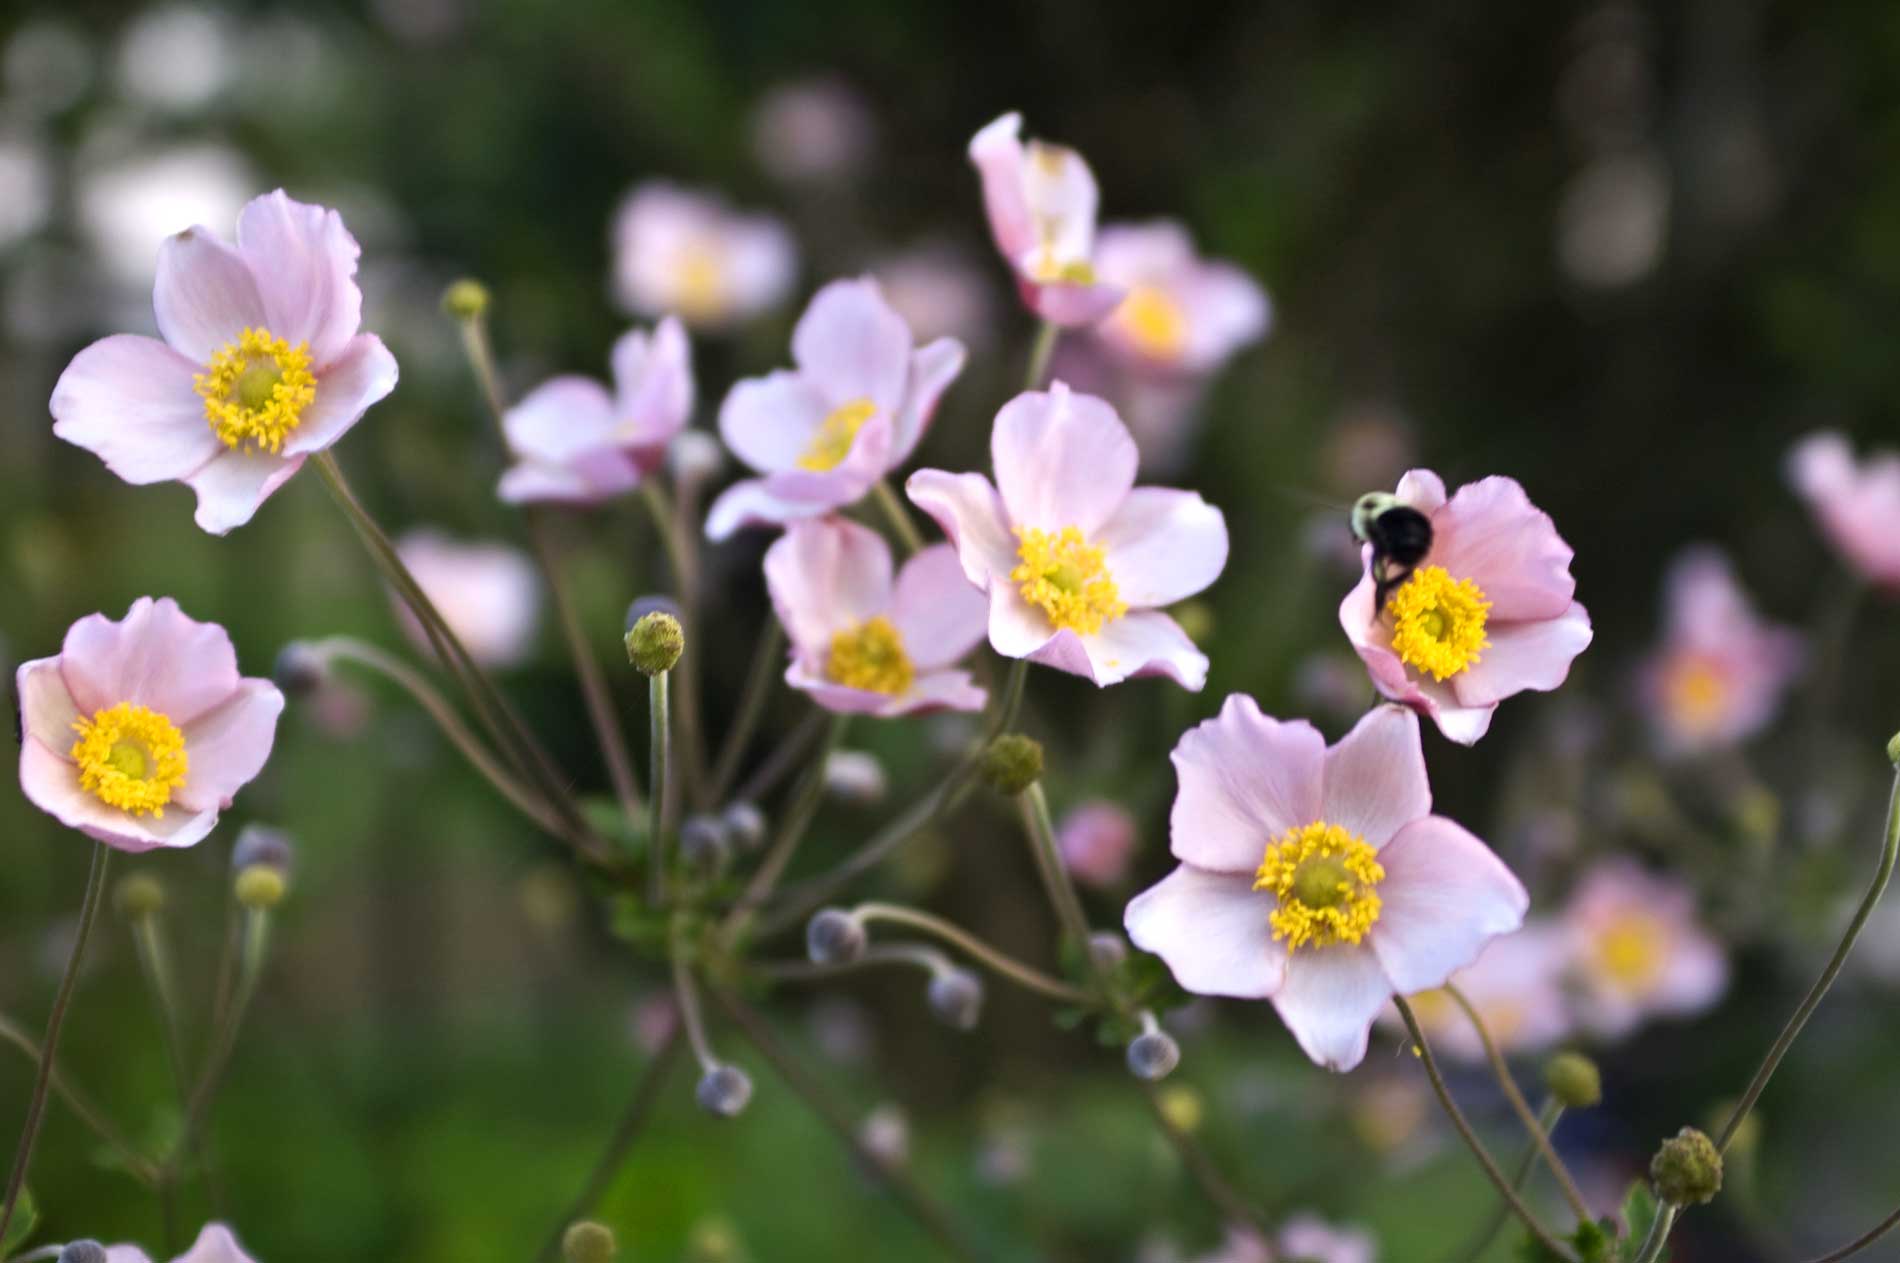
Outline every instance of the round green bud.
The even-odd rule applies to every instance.
[[[1044,767],[1043,750],[1039,743],[1021,734],[1007,733],[994,739],[982,753],[979,771],[987,784],[999,793],[1010,797],[1024,792],[1040,779]]]
[[[1590,1058],[1575,1052],[1563,1052],[1552,1057],[1544,1066],[1544,1081],[1553,1098],[1569,1110],[1595,1107],[1602,1099],[1601,1072]]]
[[[1723,1163],[1722,1155],[1707,1135],[1694,1127],[1683,1127],[1677,1135],[1666,1140],[1652,1160],[1650,1173],[1657,1196],[1664,1202],[1678,1206],[1707,1203],[1718,1193],[1722,1185]]]
[[[288,883],[284,871],[269,864],[253,864],[239,872],[234,883],[234,893],[239,903],[248,908],[256,910],[269,910],[280,903],[288,891]]]
[[[462,320],[470,320],[484,316],[491,298],[488,289],[480,282],[471,278],[464,278],[452,283],[445,291],[442,298],[442,308],[447,315]]]
[[[617,1256],[617,1241],[611,1229],[597,1221],[581,1220],[570,1225],[563,1236],[562,1247],[565,1263],[608,1263]]]
[[[625,636],[625,643],[630,661],[637,670],[650,677],[670,671],[677,663],[684,650],[684,634],[679,619],[666,612],[652,612],[640,617]]]
[[[115,905],[122,916],[129,920],[138,920],[161,911],[165,903],[165,890],[157,878],[146,872],[135,872],[119,880],[115,890]]]

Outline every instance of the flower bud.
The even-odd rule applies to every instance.
[[[322,684],[327,673],[325,660],[320,653],[306,642],[294,641],[285,645],[280,651],[273,666],[272,679],[285,695],[291,697],[307,697]]]
[[[1022,793],[1038,781],[1043,773],[1043,750],[1039,743],[1021,734],[1007,733],[996,737],[983,752],[980,763],[980,773],[987,784],[999,793],[1010,796]]]
[[[237,875],[233,888],[237,901],[246,908],[263,912],[276,907],[288,892],[288,880],[283,870],[259,863],[246,868]]]
[[[641,673],[650,677],[664,674],[676,665],[684,650],[684,633],[679,619],[670,613],[658,611],[641,616],[624,638],[630,662]]]
[[[489,290],[480,282],[471,278],[464,278],[454,282],[445,291],[441,300],[443,312],[459,321],[475,319],[484,315],[490,302]]]
[[[1552,1057],[1544,1066],[1544,1081],[1553,1098],[1564,1107],[1570,1109],[1590,1108],[1600,1103],[1602,1096],[1601,1076],[1598,1067],[1590,1058],[1575,1052],[1563,1052]]]
[[[1128,957],[1128,942],[1119,934],[1112,931],[1101,931],[1091,935],[1088,942],[1089,956],[1096,969],[1106,971],[1117,969]]]
[[[1164,1031],[1156,1029],[1141,1033],[1126,1048],[1126,1063],[1130,1072],[1140,1079],[1151,1082],[1161,1080],[1173,1072],[1179,1064],[1180,1050],[1176,1041]]]
[[[680,855],[689,868],[702,873],[713,873],[723,868],[730,857],[731,848],[724,828],[719,818],[708,815],[695,815],[684,821],[679,830]]]
[[[233,872],[240,872],[255,866],[269,867],[285,873],[290,872],[294,852],[291,835],[283,830],[260,824],[249,824],[242,829],[233,847],[231,865]]]
[[[761,809],[754,803],[743,801],[730,804],[721,815],[721,820],[730,838],[741,851],[752,852],[764,843],[767,831],[767,820]]]
[[[128,920],[138,920],[161,911],[165,903],[165,891],[160,881],[148,872],[133,872],[119,881],[115,889],[114,901],[119,913]]]
[[[617,1255],[617,1241],[611,1229],[597,1221],[581,1220],[570,1225],[563,1236],[562,1249],[564,1263],[610,1263]]]
[[[1714,1198],[1721,1188],[1723,1172],[1722,1156],[1708,1136],[1697,1128],[1683,1127],[1677,1135],[1666,1140],[1652,1160],[1650,1172],[1657,1196],[1664,1202],[1678,1206],[1706,1203]]]
[[[108,1263],[109,1256],[102,1244],[95,1240],[84,1239],[70,1242],[61,1248],[54,1263]]]
[[[858,918],[841,909],[827,908],[816,913],[807,924],[806,941],[808,956],[814,963],[822,965],[840,965],[855,962],[864,956],[868,943],[868,935]]]
[[[980,978],[967,970],[953,967],[933,975],[927,990],[927,1005],[938,1019],[954,1029],[965,1031],[973,1029],[979,1019],[984,997],[984,987]]]
[[[883,799],[888,789],[888,781],[883,768],[876,756],[866,751],[850,750],[838,750],[830,752],[825,767],[825,790],[832,798],[851,804],[865,806],[874,805]]]
[[[679,433],[668,446],[665,457],[667,468],[677,482],[686,485],[696,485],[717,476],[725,465],[724,449],[715,437],[703,430],[688,429]]]
[[[696,1099],[701,1108],[713,1115],[724,1118],[736,1117],[747,1107],[753,1092],[753,1085],[748,1075],[737,1067],[727,1064],[717,1064],[706,1070],[699,1081],[696,1090]]]

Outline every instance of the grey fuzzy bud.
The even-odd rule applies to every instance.
[[[806,941],[808,956],[815,964],[835,965],[852,963],[862,958],[868,945],[867,933],[857,918],[842,910],[830,908],[817,912],[807,924]]]
[[[754,803],[743,801],[730,804],[721,815],[721,820],[734,844],[741,850],[749,852],[755,850],[764,843],[767,831],[767,820],[761,809]]]
[[[56,1263],[108,1263],[108,1255],[104,1246],[96,1240],[84,1239],[66,1243],[57,1256]]]
[[[260,824],[249,824],[242,829],[233,847],[231,862],[233,871],[240,872],[253,867],[266,867],[285,873],[291,868],[294,851],[291,835],[286,831]]]
[[[719,1064],[705,1071],[696,1087],[696,1099],[701,1108],[718,1117],[727,1118],[737,1117],[747,1107],[753,1092],[753,1085],[748,1075],[737,1067],[727,1064]]]
[[[1103,931],[1091,935],[1088,944],[1090,957],[1097,970],[1112,970],[1120,966],[1128,957],[1128,944],[1120,934],[1110,931]]]
[[[927,1002],[934,1015],[948,1026],[964,1031],[974,1028],[979,1019],[984,998],[984,987],[980,978],[967,970],[952,968],[933,976],[928,986]]]
[[[1142,1080],[1152,1082],[1165,1078],[1177,1068],[1180,1060],[1180,1049],[1175,1040],[1164,1031],[1157,1029],[1142,1033],[1129,1043],[1126,1050],[1126,1063],[1131,1073]]]
[[[678,833],[681,857],[689,867],[701,872],[715,872],[724,866],[730,857],[731,849],[726,830],[718,818],[708,815],[696,815],[683,822]]]
[[[326,664],[323,656],[307,643],[294,641],[285,645],[280,651],[273,666],[272,680],[284,694],[291,697],[306,697],[315,691],[324,681],[326,674]]]

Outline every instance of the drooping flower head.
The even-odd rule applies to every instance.
[[[239,677],[235,649],[221,626],[193,621],[170,598],[136,600],[119,623],[95,613],[70,627],[59,656],[26,662],[16,671],[22,738],[20,779],[27,798],[63,824],[127,853],[192,846],[208,834],[239,789],[262,771],[285,699],[268,680]]]
[[[695,328],[716,329],[727,327],[777,305],[787,296],[796,273],[796,252],[789,232],[772,216],[738,214],[718,197],[652,180],[635,188],[618,210],[613,227],[615,298],[634,315],[655,319],[674,312]]]
[[[1698,922],[1693,893],[1685,886],[1621,859],[1604,862],[1587,874],[1572,895],[1563,917],[1580,1022],[1603,1037],[1614,1038],[1627,1034],[1647,1016],[1688,1017],[1707,1010],[1717,1002],[1727,986],[1728,966],[1720,945]]]
[[[1575,582],[1568,570],[1573,554],[1547,515],[1533,506],[1516,480],[1495,476],[1462,486],[1449,500],[1437,474],[1415,468],[1399,481],[1396,500],[1425,515],[1431,526],[1430,550],[1378,608],[1371,545],[1363,549],[1365,575],[1339,606],[1340,623],[1382,695],[1430,714],[1447,738],[1468,746],[1484,735],[1498,702],[1522,690],[1553,690],[1565,680],[1572,660],[1590,643],[1592,632],[1587,612],[1574,598]]]
[[[1416,714],[1406,708],[1380,705],[1331,748],[1309,723],[1271,719],[1248,696],[1233,695],[1218,715],[1186,733],[1172,753],[1180,784],[1171,819],[1172,849],[1181,866],[1128,905],[1124,922],[1134,944],[1161,956],[1183,988],[1201,994],[1271,1000],[1307,1055],[1330,1070],[1350,1070],[1364,1058],[1370,1025],[1391,997],[1433,989],[1473,962],[1489,940],[1519,928],[1529,901],[1521,884],[1485,845],[1460,826],[1433,813]]]
[[[1056,837],[1059,852],[1065,864],[1079,882],[1093,887],[1114,887],[1123,880],[1137,843],[1137,824],[1132,814],[1118,803],[1104,799],[1090,799],[1066,812],[1057,826]]]
[[[1880,451],[1857,463],[1850,442],[1840,433],[1826,432],[1805,437],[1790,453],[1787,470],[1795,488],[1809,504],[1833,546],[1863,579],[1889,592],[1900,592],[1900,452]]]
[[[507,545],[486,541],[461,542],[429,528],[408,532],[397,541],[397,553],[423,591],[476,663],[503,668],[520,662],[531,649],[539,618],[540,592],[535,566],[524,553]],[[426,651],[429,641],[408,607],[392,594],[399,617],[412,641]]]
[[[1094,259],[1098,190],[1093,176],[1082,156],[1070,148],[1039,141],[1021,141],[1021,115],[1012,112],[999,117],[975,134],[968,154],[980,173],[986,212],[995,244],[1015,274],[1023,302],[1040,318],[1062,326],[1085,326],[1104,318],[1122,299],[1124,291],[1098,277]]]
[[[222,1224],[212,1223],[205,1226],[193,1246],[184,1254],[176,1258],[172,1263],[257,1263],[254,1259],[242,1249],[233,1233]],[[107,1263],[152,1263],[151,1258],[139,1247],[132,1245],[116,1245],[106,1249]]]
[[[1761,621],[1724,555],[1710,547],[1688,550],[1671,567],[1665,585],[1665,640],[1644,667],[1640,681],[1642,700],[1664,750],[1691,753],[1731,746],[1755,734],[1769,723],[1803,656],[1800,637],[1792,630]]]
[[[796,368],[738,382],[723,402],[718,426],[729,449],[764,477],[740,481],[725,491],[708,511],[707,535],[718,541],[747,525],[778,525],[822,515],[860,499],[878,479],[907,459],[927,428],[940,396],[963,367],[964,347],[951,337],[916,347],[909,329],[884,300],[874,279],[832,281],[815,295],[793,332],[792,355]]]
[[[1563,988],[1570,957],[1567,936],[1555,926],[1534,924],[1490,942],[1476,961],[1450,979],[1478,1013],[1496,1044],[1506,1054],[1545,1051],[1570,1034],[1573,1024]],[[1415,1016],[1434,1049],[1448,1058],[1478,1064],[1487,1058],[1483,1043],[1466,1014],[1443,989],[1423,992],[1409,997]],[[1395,1029],[1403,1029],[1396,1010],[1388,1010],[1385,1019]]]
[[[687,335],[679,320],[668,316],[650,335],[644,330],[629,331],[616,342],[611,352],[612,393],[592,378],[575,375],[556,377],[533,389],[505,414],[504,429],[514,462],[500,480],[499,496],[508,503],[552,501],[594,505],[630,491],[663,464],[669,443],[684,429],[693,409],[695,391]]]
[[[1255,280],[1233,264],[1199,258],[1188,230],[1177,221],[1104,226],[1095,253],[1096,272],[1102,281],[1125,290],[1126,297],[1093,331],[1121,363],[1140,372],[1167,375],[1205,376],[1220,367],[1233,353],[1266,334],[1270,312],[1267,296]]]
[[[163,341],[136,335],[112,335],[80,351],[61,376],[49,402],[56,436],[98,454],[113,472],[133,485],[182,480],[197,494],[196,523],[218,535],[248,522],[262,502],[297,471],[306,457],[330,447],[397,384],[397,363],[375,335],[358,333],[363,299],[354,278],[360,249],[335,211],[294,201],[280,190],[249,202],[239,215],[235,247],[199,226],[167,238],[159,253],[154,291],[155,320]]]
[[[791,643],[787,682],[829,710],[887,717],[938,709],[979,710],[987,698],[966,672],[951,667],[983,638],[985,600],[964,578],[953,551],[945,544],[925,549],[906,562],[893,579],[890,549],[877,532],[839,518],[797,523],[768,550],[763,564],[773,605]]]
[[[1140,675],[1165,674],[1193,691],[1204,685],[1208,661],[1162,607],[1199,593],[1221,573],[1229,543],[1223,515],[1194,492],[1134,486],[1137,458],[1134,442],[1109,403],[1057,383],[1047,392],[1025,392],[1001,408],[990,440],[996,484],[980,474],[921,469],[907,481],[909,498],[937,521],[957,548],[966,576],[989,594],[989,640],[998,653],[1057,667],[1107,685]]]

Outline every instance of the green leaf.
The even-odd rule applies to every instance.
[[[1622,1204],[1622,1215],[1625,1232],[1618,1257],[1632,1262],[1638,1249],[1647,1237],[1661,1211],[1646,1180],[1634,1180]]]
[[[4,1239],[0,1239],[0,1258],[9,1257],[31,1237],[38,1225],[39,1216],[36,1204],[30,1190],[23,1187],[16,1205],[15,1212]]]

